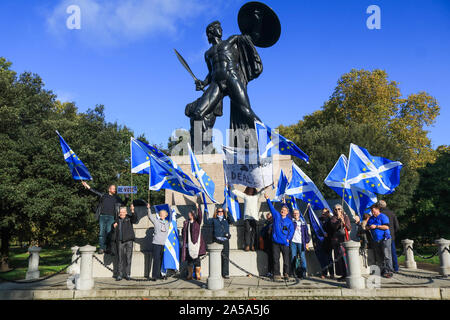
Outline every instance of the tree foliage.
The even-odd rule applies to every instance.
[[[130,185],[130,138],[134,133],[127,127],[105,121],[104,107],[100,105],[83,113],[79,113],[74,103],[60,103],[51,91],[44,89],[44,83],[38,75],[26,72],[18,76],[11,68],[11,63],[0,57],[0,201],[1,205],[0,220],[0,228],[2,239],[2,255],[7,255],[9,241],[14,235],[25,241],[34,241],[40,244],[57,244],[63,241],[80,245],[87,242],[96,243],[97,225],[93,215],[98,199],[73,179],[63,157],[56,130],[58,130],[67,142],[88,168],[93,178],[91,186],[101,191],[105,191],[110,183]],[[140,188],[138,196],[147,200],[148,176],[136,176],[135,180]],[[154,198],[161,200],[161,192],[155,193]]]
[[[310,165],[295,160],[313,180],[326,198],[339,198],[332,190],[324,185],[323,181],[337,160],[341,153],[348,157],[350,143],[354,143],[367,149],[371,154],[402,162],[404,166],[401,172],[401,183],[394,193],[389,195],[378,195],[379,199],[385,199],[391,209],[395,210],[405,230],[415,221],[410,218],[409,209],[416,201],[419,179],[421,184],[424,178],[421,169],[433,163],[436,158],[436,151],[432,149],[425,127],[433,124],[439,113],[438,101],[423,91],[405,98],[402,96],[397,82],[388,80],[386,72],[382,70],[352,70],[340,78],[331,96],[318,111],[306,116],[296,124],[289,126],[279,126],[280,133],[293,141],[310,156]],[[431,197],[427,202],[436,204]],[[429,192],[436,191],[423,186]],[[435,170],[443,170],[442,166]]]

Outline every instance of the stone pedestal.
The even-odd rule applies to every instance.
[[[354,241],[350,241],[344,242],[343,245],[345,249],[347,254],[348,272],[346,279],[347,286],[352,289],[365,289],[365,284],[364,280],[361,275],[361,268],[359,252],[360,244],[359,242]]]
[[[81,257],[80,272],[80,276],[76,282],[76,290],[89,290],[94,287],[93,268],[93,255],[96,249],[95,247],[88,245],[80,248]]]
[[[212,243],[207,246],[209,257],[209,276],[207,280],[207,286],[209,290],[219,290],[224,288],[224,282],[222,277],[221,258],[221,252],[223,249],[223,245],[216,243]]]
[[[78,253],[79,247],[77,246],[75,246],[71,248],[72,253],[72,257],[71,262],[72,260],[72,265],[67,269],[67,273],[72,274],[79,274],[80,272],[80,260],[82,259],[78,259],[78,260],[75,264],[73,263],[78,257]]]
[[[26,279],[29,280],[33,279],[37,279],[40,277],[39,264],[39,254],[42,248],[34,246],[28,249],[28,251],[30,255],[28,263],[28,269],[26,275]]]
[[[450,251],[449,253],[450,240],[447,240],[442,238],[435,241],[436,245],[438,246],[440,262],[440,269],[439,271],[441,275],[445,275],[446,276],[450,274]]]
[[[414,241],[409,239],[405,239],[401,241],[403,246],[403,252],[405,256],[405,265],[407,269],[417,269],[417,265],[414,259],[414,254],[413,249],[412,251]]]

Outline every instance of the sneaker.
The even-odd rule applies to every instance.
[[[128,281],[132,280],[130,279],[132,278],[128,275],[124,277],[126,278],[125,279]]]
[[[247,253],[250,249],[250,247],[249,246],[245,246],[245,249],[244,249]]]

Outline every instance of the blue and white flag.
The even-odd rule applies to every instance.
[[[291,212],[295,209],[299,210],[299,208],[297,204],[296,198],[294,196],[290,195],[287,195],[285,196],[286,204]]]
[[[202,189],[195,185],[188,175],[187,175],[170,159],[163,162],[162,157],[156,158],[152,153],[149,158],[150,162],[150,170],[149,189],[155,191],[162,189],[168,189],[192,196],[202,192]]]
[[[71,172],[73,179],[78,180],[93,180],[88,170],[84,164],[72,150],[59,133],[60,132],[56,131],[59,137],[61,147],[64,158]]]
[[[400,182],[400,171],[402,167],[402,163],[398,161],[394,161],[384,158],[370,155],[367,150],[354,144],[350,144],[350,148],[346,181],[350,185],[357,188],[375,193],[384,194],[388,194],[393,192]]]
[[[190,157],[191,165],[191,169],[192,173],[199,182],[203,190],[214,203],[218,203],[214,198],[215,185],[213,181],[200,166],[199,163],[191,149],[190,145],[188,144],[189,153]],[[206,201],[205,204],[206,206]]]
[[[180,258],[180,248],[176,218],[176,213],[174,209],[170,209],[168,204],[154,206],[157,213],[162,210],[168,211],[167,221],[168,219],[170,223],[169,225],[168,236],[164,245],[163,260],[161,266],[161,272],[164,276],[166,274],[168,269],[179,270]]]
[[[311,226],[315,233],[317,237],[320,242],[323,242],[325,235],[325,233],[323,229],[319,220],[315,214],[311,206],[308,206],[308,216],[310,223]]]
[[[277,186],[276,194],[274,199],[272,200],[277,202],[282,201],[282,199],[285,194],[286,189],[288,185],[288,180],[283,171],[284,170],[280,170],[280,174]]]
[[[160,161],[161,161],[174,168],[179,169],[178,165],[169,157],[155,147],[148,144],[135,138],[131,137],[130,145],[131,151],[131,172],[139,174],[149,174],[150,170],[150,156],[153,156]]]
[[[338,160],[324,181],[325,184],[335,191],[338,195],[342,197],[349,207],[361,217],[373,203],[377,201],[376,195],[368,190],[364,190],[354,186],[351,186],[346,179],[348,163],[347,158],[341,154]]]
[[[301,159],[308,163],[310,158],[296,145],[290,140],[277,133],[266,125],[258,121],[255,121],[255,128],[257,132],[259,155],[263,158],[269,157],[273,154],[291,155]]]
[[[150,174],[150,152],[148,147],[150,146],[143,142],[132,137],[131,138],[130,142],[131,160],[131,173],[142,174]]]
[[[329,206],[316,186],[310,178],[293,162],[292,169],[292,178],[286,191],[286,194],[302,200],[303,201],[310,204],[315,210],[318,209],[328,208],[332,212]]]
[[[224,203],[224,207],[226,207],[229,213],[233,216],[234,220],[235,221],[239,221],[237,220],[241,219],[241,215],[239,203],[237,198],[235,194],[229,189],[227,185],[226,185],[224,189],[224,194],[225,198]]]

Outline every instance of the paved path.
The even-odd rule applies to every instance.
[[[302,281],[275,282],[249,277],[235,277],[224,281],[224,290],[212,291],[206,289],[206,278],[201,281],[189,281],[173,277],[166,280],[159,280],[155,282],[143,281],[129,281],[123,280],[118,282],[111,278],[96,278],[94,290],[85,291],[69,290],[67,286],[68,274],[63,274],[41,282],[20,284],[12,283],[0,283],[0,299],[133,299],[228,299],[274,299],[278,298],[299,299],[445,299],[450,300],[450,277],[442,278],[435,272],[424,270],[416,270],[412,271],[401,268],[399,273],[390,279],[381,278],[380,288],[359,290],[347,289],[345,282],[327,279],[323,280],[317,277],[311,277]]]

